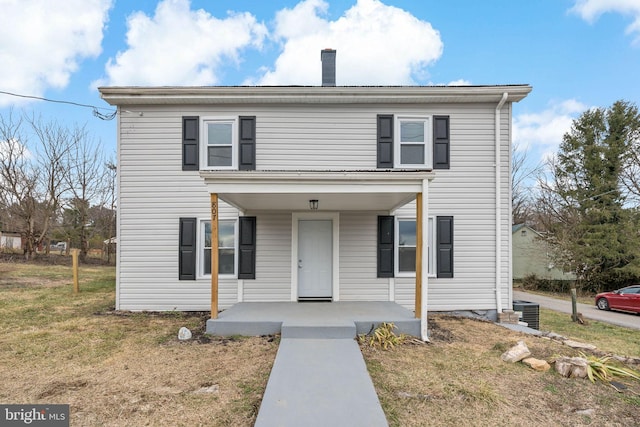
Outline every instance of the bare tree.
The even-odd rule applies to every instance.
[[[628,136],[629,143],[627,152],[624,159],[624,166],[621,172],[621,176],[622,182],[626,190],[627,201],[633,204],[637,207],[640,207],[640,129],[633,129],[633,133]]]
[[[106,170],[106,177],[108,185],[107,193],[109,198],[110,210],[112,215],[110,222],[107,249],[107,262],[111,263],[111,259],[114,245],[112,239],[116,234],[116,214],[117,192],[117,165],[115,160],[111,159],[105,164]]]
[[[19,228],[24,240],[24,247],[25,257],[29,258],[34,254],[37,244],[37,229],[39,205],[38,200],[38,180],[40,173],[37,167],[30,160],[32,155],[27,148],[27,140],[23,132],[23,119],[15,118],[11,110],[6,118],[0,115],[0,202],[6,210],[7,216],[12,218]]]
[[[28,119],[33,132],[39,143],[37,147],[35,159],[39,170],[39,181],[38,186],[41,203],[42,217],[40,231],[36,238],[36,244],[41,245],[47,237],[52,223],[60,216],[60,210],[63,198],[70,188],[65,178],[68,173],[70,166],[68,161],[70,152],[78,144],[74,134],[56,122],[45,122],[40,118]]]
[[[512,165],[511,174],[512,196],[512,224],[530,223],[533,216],[533,188],[537,175],[542,171],[543,165],[539,163],[531,165],[528,159],[528,150],[521,150],[517,143],[512,147]]]
[[[65,176],[71,199],[70,207],[73,211],[78,226],[77,235],[80,241],[80,260],[85,262],[89,247],[89,240],[96,231],[96,226],[91,221],[91,204],[102,206],[107,204],[107,190],[109,183],[105,181],[106,171],[104,158],[100,144],[94,144],[84,127],[76,127],[72,133],[73,145],[68,154],[69,169]]]

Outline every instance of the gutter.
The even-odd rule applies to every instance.
[[[501,212],[501,198],[502,194],[501,189],[501,155],[500,151],[501,141],[500,124],[501,114],[501,110],[508,97],[508,92],[504,92],[495,109],[495,147],[496,189],[496,210],[495,214],[496,222],[496,240],[495,244],[496,258],[496,284],[495,288],[496,300],[496,309],[498,313],[502,313],[501,290],[501,270],[502,266],[501,257],[501,240],[502,236],[501,229],[501,223],[502,219]]]

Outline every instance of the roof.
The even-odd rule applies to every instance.
[[[542,234],[524,223],[520,224],[512,225],[512,234],[524,228],[526,228],[536,234],[540,236],[542,236]]]
[[[525,227],[525,224],[524,223],[520,224],[512,225],[512,233],[514,233],[521,229],[521,228]]]
[[[333,87],[311,86],[174,86],[152,87],[127,86],[98,88],[102,98],[111,105],[231,104],[363,104],[386,103],[409,104],[444,103],[497,103],[501,101],[503,94],[508,93],[507,102],[518,102],[528,95],[533,88],[529,85],[497,85],[493,86],[341,86]]]

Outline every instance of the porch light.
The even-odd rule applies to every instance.
[[[313,200],[309,200],[309,206],[310,210],[318,210],[318,200],[316,199],[311,199]]]

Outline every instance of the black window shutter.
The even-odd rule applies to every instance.
[[[196,260],[197,256],[196,249],[196,232],[197,218],[180,218],[179,227],[179,280],[196,280]]]
[[[256,273],[255,269],[256,257],[256,217],[245,217],[239,217],[239,245],[238,274],[238,279],[255,279]]]
[[[256,170],[256,116],[241,116],[239,119],[239,170]]]
[[[437,253],[436,251],[437,261],[437,278],[453,278],[453,225],[454,220],[452,216],[438,216],[436,219],[437,223],[436,238]]]
[[[394,150],[393,143],[394,136],[393,125],[394,118],[393,115],[377,115],[377,168],[393,168],[393,154]]]
[[[182,119],[182,170],[187,171],[195,171],[199,170],[198,154],[199,148],[199,117],[195,116],[184,116]]]
[[[384,278],[394,277],[394,216],[378,216],[378,233],[377,266],[377,277]]]
[[[434,154],[433,169],[450,169],[450,135],[449,116],[434,116],[433,119],[434,124],[433,129],[434,148],[433,149]]]

